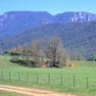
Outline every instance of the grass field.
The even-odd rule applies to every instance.
[[[94,62],[82,61],[78,62],[74,61],[75,66],[71,68],[55,68],[51,69],[43,68],[30,68],[11,63],[10,61],[10,57],[8,56],[0,56],[0,83],[3,84],[17,85],[18,86],[35,87],[42,88],[50,90],[63,92],[77,94],[81,96],[95,96],[96,92],[96,63]],[[4,96],[6,96],[5,94]],[[17,94],[16,96],[18,96]]]
[[[0,91],[0,96],[25,96],[20,94],[7,92],[1,91]]]

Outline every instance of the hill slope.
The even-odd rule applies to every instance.
[[[69,54],[71,51],[72,55],[75,51],[79,52],[86,57],[91,57],[96,51],[96,31],[95,33],[96,28],[96,24],[95,19],[96,21],[96,15],[94,14],[89,13],[85,12],[67,12],[55,15],[52,15],[46,12],[34,12],[28,11],[30,12],[24,11],[19,11],[15,12],[9,12],[4,14],[0,16],[0,51],[4,51],[9,49],[18,45],[22,45],[30,43],[33,39],[46,39],[50,37],[51,36],[57,35],[61,37],[63,41],[64,47],[68,50]],[[92,22],[93,21],[95,22]]]
[[[75,23],[59,24],[50,24],[40,27],[27,31],[24,32],[19,35],[17,35],[13,37],[13,36],[2,41],[3,43],[0,42],[0,47],[1,45],[2,49],[7,49],[15,46],[18,45],[30,44],[31,41],[35,39],[44,40],[46,41],[51,36],[56,36],[56,35],[61,37],[65,48],[66,48],[68,52],[74,55],[73,53],[75,52],[75,53],[77,52],[78,54],[78,52],[84,56],[84,57],[91,58],[96,51],[96,30],[95,32],[96,28],[96,22],[90,22],[88,23]]]
[[[38,27],[43,26],[48,24],[59,23],[57,24],[62,23],[60,24],[71,22],[87,22],[91,21],[96,20],[96,15],[91,13],[83,12],[67,12],[59,14],[53,15],[50,14],[46,12],[41,12],[25,11],[14,11],[12,12],[8,12],[2,15],[0,15],[0,40],[5,39],[8,37],[20,34],[24,31],[27,30]]]

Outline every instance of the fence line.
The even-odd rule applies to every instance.
[[[8,81],[10,83],[16,80],[18,80],[15,82],[24,82],[28,83],[29,82],[30,84],[33,83],[31,84],[35,83],[36,85],[41,84],[46,84],[51,85],[55,84],[53,85],[59,84],[61,86],[76,88],[78,87],[78,88],[83,86],[84,87],[88,89],[89,88],[93,86],[89,86],[89,84],[92,85],[94,84],[95,87],[96,80],[92,81],[90,79],[90,83],[89,80],[90,78],[88,76],[83,79],[80,80],[80,77],[79,77],[75,75],[71,76],[67,76],[67,77],[63,75],[65,74],[60,73],[62,74],[57,74],[53,75],[52,73],[43,74],[37,73],[32,74],[32,75],[28,73],[24,73],[18,72],[14,74],[10,72],[5,72],[1,71],[0,74],[0,82],[4,82]]]

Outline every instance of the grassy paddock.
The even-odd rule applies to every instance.
[[[0,91],[0,96],[23,96],[25,95],[14,93],[10,92]]]
[[[71,62],[76,65],[75,66],[71,68],[55,68],[51,69],[43,68],[30,68],[26,67],[11,63],[10,61],[10,57],[6,56],[0,56],[0,83],[3,84],[8,84],[21,86],[34,87],[43,88],[56,91],[66,92],[70,93],[79,94],[81,96],[94,96],[95,93],[96,95],[96,63],[94,62],[83,61],[77,62],[78,61]],[[6,96],[5,94],[4,96]]]

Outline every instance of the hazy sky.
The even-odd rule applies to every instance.
[[[96,13],[96,0],[0,0],[0,14],[2,14],[9,11],[46,11],[53,14],[60,13],[68,11],[85,11],[93,13]]]

